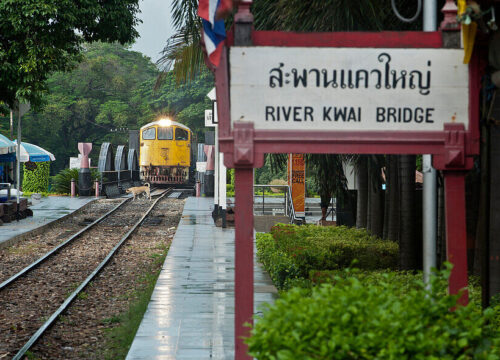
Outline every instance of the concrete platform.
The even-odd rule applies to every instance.
[[[179,360],[196,359],[234,359],[234,229],[224,229],[215,227],[211,215],[213,208],[213,198],[201,198],[189,197],[186,202],[181,220],[164,264],[147,310],[126,359],[130,360],[147,359],[175,359]],[[255,269],[255,300],[256,314],[262,303],[274,301],[277,292],[270,279],[261,267],[256,262]]]
[[[47,197],[42,197],[39,203],[28,207],[33,210],[33,217],[28,217],[21,220],[3,224],[0,228],[0,246],[5,245],[15,238],[23,234],[46,225],[67,215],[79,209],[95,199],[95,197],[77,197],[73,198],[65,196],[51,196]]]

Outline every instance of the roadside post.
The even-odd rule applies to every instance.
[[[252,323],[253,309],[253,168],[262,167],[265,153],[403,154],[432,154],[434,168],[443,171],[445,187],[447,259],[454,265],[449,281],[449,293],[456,294],[467,285],[467,266],[465,216],[465,174],[473,165],[473,155],[479,154],[479,96],[480,74],[477,55],[473,55],[469,65],[462,64],[463,50],[444,47],[445,34],[441,32],[376,32],[298,33],[252,30],[253,17],[250,11],[251,1],[240,2],[235,18],[234,31],[229,32],[219,66],[215,69],[219,124],[219,144],[226,166],[235,169],[235,359],[251,359],[243,340],[251,330],[243,324]],[[467,304],[468,296],[465,291],[459,300],[461,304]]]
[[[18,116],[17,142],[16,153],[16,174],[17,190],[17,194],[16,199],[17,205],[16,216],[18,222],[19,220],[20,195],[21,183],[20,172],[21,142],[22,140],[21,119],[24,114],[29,111],[30,107],[30,103],[21,103],[17,100],[14,106],[16,108],[14,109]]]

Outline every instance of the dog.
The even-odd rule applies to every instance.
[[[144,186],[132,187],[128,188],[126,191],[126,193],[132,193],[133,195],[133,200],[135,200],[137,196],[143,193],[144,193],[146,194],[146,198],[150,198],[148,199],[151,200],[150,188],[150,184],[148,183],[147,182]]]

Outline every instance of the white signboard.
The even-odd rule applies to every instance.
[[[230,62],[231,122],[239,120],[254,122],[255,129],[292,130],[406,131],[441,131],[444,123],[453,122],[468,125],[469,90],[468,75],[468,66],[462,63],[463,49],[395,49],[373,48],[314,48],[270,47],[230,47]]]
[[[196,162],[196,168],[197,172],[206,172],[207,162]]]
[[[69,160],[70,158],[69,168],[72,169],[80,169],[82,157],[81,153],[80,155],[79,153],[78,157],[70,157]],[[89,167],[91,163],[91,159],[89,159]]]
[[[205,110],[205,127],[210,127],[214,126],[213,123],[213,115],[212,110]]]
[[[77,157],[70,157],[70,161],[69,166],[70,169],[79,169],[80,167],[81,162],[81,158]]]

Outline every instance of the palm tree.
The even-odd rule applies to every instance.
[[[315,31],[368,31],[391,30],[416,30],[421,28],[421,22],[409,24],[400,22],[394,14],[389,1],[361,0],[356,1],[348,0],[253,0],[254,27],[259,30],[272,30],[308,32]],[[167,65],[166,59],[175,60],[174,70],[177,79],[189,80],[201,66],[201,50],[199,35],[200,23],[196,15],[197,0],[173,0],[172,9],[175,26],[178,32],[169,42],[164,51],[164,58],[159,61]],[[391,219],[397,216],[394,205],[387,223],[389,228],[388,237],[392,239],[398,234],[402,245],[402,267],[407,268],[411,267],[411,249],[414,249],[413,230],[414,213],[413,209],[414,174],[415,157],[407,156],[402,158],[399,168],[399,185],[390,185],[394,189],[401,185],[401,226],[396,226],[396,222]],[[337,155],[323,155],[310,158],[315,168],[324,173],[324,182],[320,187],[324,189],[324,198],[333,193],[330,182],[339,184],[338,180],[332,180],[330,174],[344,174],[341,166],[334,169],[322,170],[322,165],[333,166],[343,163]],[[408,13],[412,13],[417,5],[415,0],[398,0],[399,9],[407,9]],[[379,200],[374,197],[374,206]],[[396,195],[392,192],[391,199]],[[363,209],[358,206],[358,212]],[[170,70],[170,66],[165,69]]]
[[[414,227],[415,219],[415,171],[416,157],[413,155],[401,155],[399,158],[399,173],[401,201],[400,214],[400,268],[406,270],[415,269],[417,265],[417,257],[414,255],[418,253],[418,245],[416,242]]]
[[[368,198],[368,172],[367,157],[363,155],[360,155],[356,163],[356,179],[358,191],[357,194],[357,203],[356,226],[358,228],[367,228],[367,220]]]

